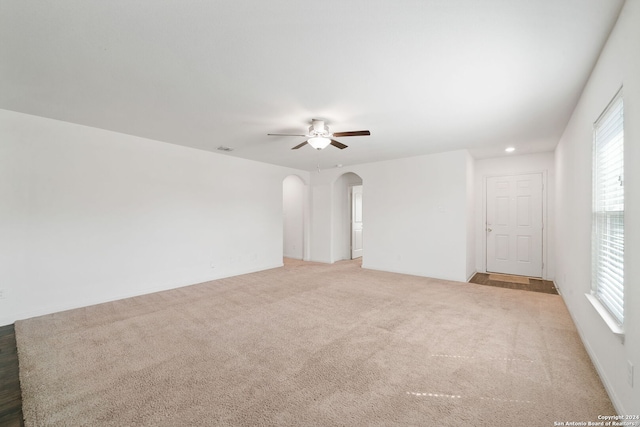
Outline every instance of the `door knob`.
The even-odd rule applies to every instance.
[[[491,228],[487,228],[487,232],[491,232],[493,230]]]

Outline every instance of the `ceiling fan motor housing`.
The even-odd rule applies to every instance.
[[[312,124],[309,128],[309,134],[312,136],[328,136],[330,135],[328,126],[327,126],[323,120],[314,120],[313,119]]]

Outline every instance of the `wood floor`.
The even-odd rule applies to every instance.
[[[559,294],[554,284],[554,282],[545,280],[520,276],[511,276],[513,280],[509,280],[509,276],[499,275],[499,280],[495,280],[496,275],[485,273],[476,273],[469,282],[482,285],[515,289],[552,294]]]
[[[0,426],[9,427],[15,427],[24,426],[22,411],[22,403],[19,379],[18,362],[14,325],[0,326]]]

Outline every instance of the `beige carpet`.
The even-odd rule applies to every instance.
[[[313,426],[552,426],[555,421],[596,421],[598,415],[615,413],[559,296],[364,270],[355,261],[328,265],[290,261],[281,268],[16,322],[24,414],[27,426],[231,426],[254,425]]]

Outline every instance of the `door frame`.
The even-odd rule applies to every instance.
[[[536,174],[542,174],[542,221],[543,225],[542,232],[542,279],[548,280],[548,264],[547,260],[548,248],[548,204],[547,197],[548,193],[547,174],[547,169],[544,170],[537,170],[525,172],[493,174],[483,175],[481,222],[480,233],[482,268],[485,274],[487,271],[487,235],[486,231],[487,227],[487,180],[490,178]]]
[[[349,226],[349,240],[350,244],[349,245],[350,259],[357,259],[353,257],[353,208],[354,204],[353,197],[353,188],[357,186],[362,187],[362,192],[364,193],[364,184],[349,184],[348,187],[348,196]],[[358,259],[363,257],[362,254]],[[364,255],[364,247],[362,251]]]

